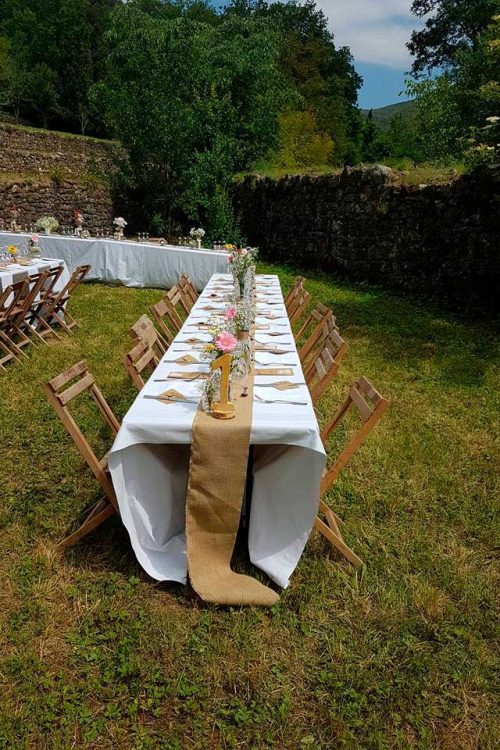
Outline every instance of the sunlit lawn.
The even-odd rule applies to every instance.
[[[495,748],[498,735],[494,692],[496,619],[495,606],[500,582],[493,552],[498,536],[499,337],[489,328],[386,293],[311,279],[307,284],[315,298],[331,306],[350,348],[336,382],[320,405],[321,419],[331,412],[355,377],[364,373],[391,401],[391,409],[343,474],[332,502],[347,524],[345,535],[367,564],[360,573],[342,562],[314,532],[290,586],[273,610],[206,607],[186,587],[154,583],[138,567],[121,524],[114,519],[60,560],[51,551],[77,513],[99,494],[97,486],[45,399],[41,384],[84,356],[119,418],[123,416],[135,395],[121,364],[129,327],[162,292],[83,285],[70,304],[81,325],[75,336],[30,352],[30,359],[0,378],[0,551],[0,748],[14,750],[87,748],[114,749],[320,748],[324,749]],[[84,412],[85,427],[103,447],[107,441],[90,412]],[[291,273],[280,272],[285,287],[291,282]]]

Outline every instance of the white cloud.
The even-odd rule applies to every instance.
[[[395,68],[410,68],[411,57],[405,45],[409,39],[412,30],[420,26],[419,20],[410,13],[411,0],[317,0],[318,4],[323,10],[328,18],[330,28],[333,32],[337,46],[346,45],[350,47],[356,61],[386,65]]]

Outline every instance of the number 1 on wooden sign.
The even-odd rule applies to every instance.
[[[218,369],[221,369],[220,396],[219,401],[212,403],[211,412],[215,417],[223,419],[229,419],[235,417],[235,405],[229,401],[229,382],[232,358],[231,354],[225,354],[212,362],[211,368],[212,372]]]

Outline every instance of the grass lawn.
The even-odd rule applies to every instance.
[[[499,336],[488,326],[460,319],[388,293],[311,279],[307,284],[315,298],[331,306],[350,348],[336,381],[319,407],[323,418],[339,403],[352,379],[363,373],[392,401],[390,410],[343,473],[332,501],[348,525],[346,536],[367,564],[360,573],[340,561],[322,538],[314,532],[289,587],[273,610],[225,608],[204,605],[185,586],[157,584],[140,571],[120,522],[112,520],[60,560],[51,550],[77,512],[99,495],[97,486],[41,392],[42,383],[84,356],[117,415],[122,418],[135,395],[119,359],[129,343],[127,329],[162,292],[83,285],[70,305],[81,326],[74,337],[31,351],[30,359],[0,377],[0,583],[0,748],[11,750],[94,748],[101,750],[309,749],[493,749],[499,737],[494,687],[497,626],[495,608],[500,582],[493,552],[498,532]],[[94,442],[107,444],[92,411],[81,413]],[[293,274],[280,271],[285,289]]]

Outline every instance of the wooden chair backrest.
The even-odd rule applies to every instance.
[[[92,266],[88,265],[83,265],[77,267],[64,287],[56,294],[56,298],[54,304],[54,308],[56,309],[61,305],[67,301],[76,288],[90,271]]]
[[[32,275],[27,278],[28,283],[18,301],[19,306],[13,317],[13,322],[17,324],[21,323],[26,317],[39,294],[44,286],[49,275],[49,271],[47,270]]]
[[[315,359],[324,347],[329,335],[334,330],[338,332],[335,316],[331,310],[320,303],[312,312],[308,317],[315,325],[308,338],[299,349],[299,355],[304,370],[307,369],[312,359]]]
[[[300,289],[304,289],[305,278],[301,276],[295,277],[294,283],[292,287],[289,292],[285,295],[284,302],[287,309],[289,304],[296,295]]]
[[[189,316],[190,308],[185,298],[185,294],[179,285],[174,285],[167,293],[164,298],[170,302],[175,311],[179,313],[179,309]]]
[[[188,275],[184,273],[180,277],[179,284],[189,302],[190,308],[197,302],[198,298],[198,294],[195,289]]]
[[[142,340],[160,357],[166,352],[168,345],[161,335],[155,328],[153,323],[149,317],[144,313],[129,330],[129,334],[134,342]]]
[[[164,298],[157,303],[151,306],[150,309],[156,324],[166,342],[170,345],[176,334],[182,329],[182,321],[174,308],[172,308],[170,301]]]
[[[287,310],[290,322],[292,325],[296,323],[302,315],[305,310],[309,304],[311,299],[311,295],[305,290],[301,290],[299,294],[293,299],[289,306]]]
[[[296,341],[299,341],[305,334],[308,329],[312,326],[316,327],[328,313],[333,315],[332,310],[322,303],[317,303],[315,307],[310,312],[299,330],[295,336]]]
[[[322,494],[331,488],[337,476],[366,438],[388,408],[390,402],[381,395],[363,375],[351,386],[347,398],[330,421],[326,425],[320,434],[325,445],[331,433],[340,423],[351,409],[356,409],[361,419],[361,424],[349,440],[337,458],[323,476],[321,486]]]
[[[142,372],[149,371],[150,375],[159,363],[159,360],[154,351],[145,341],[139,340],[132,349],[123,356],[123,360],[125,367],[138,391],[144,387],[145,382],[142,376]]]
[[[12,315],[19,305],[21,300],[23,299],[29,288],[29,279],[24,278],[6,287],[0,297],[0,321],[10,320]]]
[[[347,350],[347,345],[340,335],[337,330],[332,330],[325,341],[323,349],[304,372],[306,382],[308,385],[313,403],[316,404],[317,402],[336,375],[340,367],[343,358]]]
[[[41,300],[44,296],[48,296],[54,293],[54,288],[57,282],[62,274],[64,269],[62,265],[57,266],[52,268],[48,271],[46,280],[41,291]]]
[[[115,494],[109,477],[106,471],[107,463],[107,456],[99,460],[94,452],[68,409],[68,404],[77,397],[85,393],[91,397],[115,436],[120,428],[120,424],[97,385],[93,376],[88,369],[85,361],[81,361],[63,373],[55,377],[43,386],[49,401],[60,418],[64,426],[72,438],[76,447],[101,485],[106,495],[117,511],[118,509]]]

